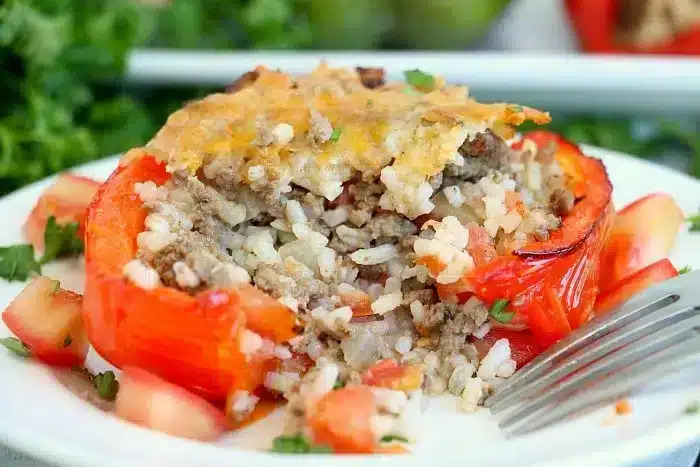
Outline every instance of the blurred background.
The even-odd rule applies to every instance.
[[[576,72],[549,75],[541,69],[540,88],[558,90],[547,99],[519,85],[519,74],[506,69],[462,70],[482,78],[469,90],[479,98],[498,99],[489,84],[498,83],[498,90],[512,89],[505,97],[529,105],[545,104],[555,118],[550,126],[576,141],[601,146],[668,163],[695,176],[700,176],[700,101],[675,108],[661,98],[646,102],[644,89],[657,84],[628,73],[629,89],[643,83],[639,95],[631,94],[625,99],[638,105],[627,105],[609,88],[610,105],[605,106],[606,63],[612,67],[631,54],[650,54],[640,69],[658,70],[673,78],[675,63],[658,58],[683,56],[685,82],[700,82],[700,72],[693,77],[693,60],[700,62],[700,2],[691,0],[125,0],[4,0],[0,5],[0,195],[72,165],[120,152],[146,142],[170,113],[189,100],[222,88],[250,66],[266,61],[263,55],[249,55],[251,51],[384,50],[459,51],[474,53],[464,64],[493,63],[507,65],[520,54],[540,57],[534,63],[591,70],[603,78],[595,96],[578,95],[577,105],[565,95],[579,92],[566,86],[577,78]],[[212,79],[206,66],[198,69],[198,56],[191,51],[230,51],[231,55],[217,55],[216,62],[232,72],[230,77]],[[171,55],[162,64],[155,59],[162,50],[189,51],[187,63]],[[584,58],[593,53],[606,53],[608,62],[587,62]],[[665,78],[658,86],[672,92],[675,83]],[[162,79],[185,71],[188,79]],[[406,68],[423,68],[423,64],[406,61]],[[625,89],[626,83],[617,81],[617,89]],[[487,52],[491,62],[479,59]]]

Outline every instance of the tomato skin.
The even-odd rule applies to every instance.
[[[148,290],[142,289],[123,279],[121,269],[137,252],[136,236],[144,227],[145,211],[139,198],[134,192],[134,182],[154,181],[159,186],[169,178],[164,165],[152,157],[144,155],[117,169],[99,191],[88,211],[86,234],[86,280],[84,318],[90,341],[99,354],[116,366],[133,365],[149,371],[214,400],[224,400],[232,387],[253,389],[264,381],[258,365],[266,366],[268,361],[249,363],[239,349],[239,333],[248,328],[275,342],[284,342],[295,335],[295,318],[292,312],[275,300],[250,285],[227,290],[207,290],[193,297],[177,290],[164,287]]]
[[[657,261],[661,260],[669,254],[674,245],[678,233],[684,221],[684,214],[669,194],[655,193],[643,197],[626,206],[618,212],[611,233],[601,257],[601,288],[605,290],[624,278]]]
[[[24,237],[38,250],[44,250],[44,231],[49,217],[54,216],[58,225],[76,222],[79,226],[77,234],[80,238],[84,238],[87,208],[99,187],[100,183],[86,177],[65,173],[58,176],[57,181],[42,193],[27,219],[22,229]]]
[[[140,368],[127,366],[123,370],[114,410],[118,417],[144,427],[176,436],[203,441],[214,441],[227,429],[227,421],[223,413],[204,399],[178,386],[172,384]]]
[[[82,317],[82,295],[62,289],[53,292],[54,280],[41,276],[32,280],[8,306],[1,317],[10,331],[14,333],[30,350],[31,354],[47,364],[59,366],[83,366],[89,346]],[[70,343],[65,345],[69,335]]]
[[[678,275],[677,270],[668,259],[662,259],[638,271],[616,283],[605,292],[599,295],[595,304],[595,310],[597,314],[601,315],[612,311],[637,294],[651,286],[658,283],[663,282]]]
[[[375,441],[372,426],[372,416],[377,413],[377,408],[374,395],[367,386],[346,386],[346,387],[326,393],[313,407],[307,420],[314,444],[330,446],[335,453],[373,453],[375,448]]]

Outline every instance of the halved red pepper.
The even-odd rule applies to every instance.
[[[584,51],[599,53],[615,53],[624,54],[631,53],[654,54],[669,54],[692,55],[700,54],[700,23],[683,31],[675,33],[672,38],[654,45],[643,47],[624,42],[619,39],[619,27],[622,10],[625,6],[623,0],[566,0],[565,4],[573,26],[579,38],[580,43]],[[642,0],[634,0],[634,1],[642,4]]]
[[[84,299],[84,317],[89,340],[100,355],[118,367],[128,365],[142,368],[212,399],[223,400],[232,388],[252,390],[264,381],[264,369],[270,366],[270,357],[247,360],[240,350],[239,340],[242,331],[247,328],[275,342],[283,342],[294,336],[296,320],[292,312],[272,298],[251,286],[244,286],[232,289],[203,291],[194,297],[167,287],[145,290],[125,280],[122,273],[123,266],[135,257],[137,250],[136,235],[143,230],[146,212],[134,190],[134,183],[149,181],[162,184],[170,177],[164,165],[151,156],[142,156],[117,169],[101,188],[89,208],[86,229],[86,285]]]
[[[590,318],[598,291],[599,257],[614,218],[614,211],[610,202],[612,189],[604,167],[600,161],[586,156],[575,146],[558,135],[542,131],[524,135],[526,139],[531,139],[541,148],[555,142],[558,146],[556,157],[571,182],[571,187],[578,199],[573,209],[563,220],[561,228],[553,232],[549,240],[541,242],[533,242],[510,255],[502,256],[471,271],[465,278],[465,287],[487,303],[500,299],[508,299],[513,310],[526,316],[529,327],[536,341],[543,346],[551,345],[584,323]]]

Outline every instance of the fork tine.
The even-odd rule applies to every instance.
[[[658,331],[629,345],[615,353],[609,358],[605,358],[593,363],[579,372],[556,384],[535,398],[516,408],[500,421],[504,427],[533,417],[540,410],[557,400],[568,397],[587,385],[594,384],[602,378],[626,367],[660,352],[678,342],[693,339],[697,342],[695,349],[700,351],[698,332],[691,326],[700,326],[700,319],[695,318],[693,324],[681,322]]]
[[[569,397],[563,400],[553,401],[551,405],[540,409],[536,415],[523,419],[518,420],[508,425],[501,425],[508,438],[529,433],[538,430],[584,410],[599,408],[629,395],[636,389],[655,381],[664,376],[682,369],[687,366],[690,360],[695,361],[700,355],[700,340],[696,335],[694,339],[681,341],[651,357],[640,361],[614,374],[589,390],[583,392],[575,397]]]
[[[573,373],[588,364],[634,341],[652,333],[667,325],[675,323],[696,315],[700,314],[700,310],[688,306],[685,301],[681,300],[672,305],[642,318],[631,325],[625,326],[609,333],[594,345],[581,350],[559,364],[555,364],[549,372],[526,386],[514,389],[491,405],[492,413],[497,414],[516,404],[521,400],[539,392],[543,389],[569,374]]]
[[[521,369],[485,401],[485,406],[490,407],[506,397],[510,392],[528,385],[532,381],[540,377],[550,369],[553,364],[564,359],[580,350],[590,343],[623,326],[639,318],[654,312],[680,299],[678,292],[683,289],[691,290],[693,285],[700,280],[700,271],[693,271],[660,284],[640,294],[624,304],[620,309],[607,315],[602,319],[594,320],[579,328],[564,339],[558,342]]]

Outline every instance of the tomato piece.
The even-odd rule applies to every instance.
[[[352,309],[354,317],[359,317],[370,316],[374,314],[373,310],[371,308],[371,300],[368,294],[359,290],[358,290],[347,293],[340,294],[341,303],[346,306],[350,306]]]
[[[641,269],[668,256],[675,243],[676,237],[684,221],[684,214],[672,197],[666,194],[650,194],[635,201],[618,212],[608,241],[601,257],[601,285],[603,289],[614,284],[620,280]]]
[[[520,368],[541,353],[545,349],[536,340],[531,332],[527,331],[515,331],[504,329],[493,329],[482,339],[473,339],[472,343],[476,347],[480,359],[483,359],[495,342],[504,338],[509,341],[511,352],[511,358],[516,362],[517,368]]]
[[[519,250],[515,251],[515,255],[526,257],[564,254],[573,250],[589,236],[605,212],[611,202],[612,187],[603,163],[599,160],[585,156],[578,147],[556,134],[544,131],[537,131],[526,134],[524,138],[534,141],[540,148],[545,147],[553,142],[557,144],[556,159],[564,171],[572,180],[572,189],[578,200],[571,211],[563,218],[561,227],[551,233],[549,240],[534,242],[529,244]]]
[[[82,295],[58,288],[57,281],[42,276],[32,280],[9,305],[2,315],[3,320],[9,329],[22,341],[27,345],[33,355],[50,365],[79,366],[84,363],[89,347],[82,316]]]
[[[531,307],[528,316],[528,320],[530,327],[537,330],[541,340],[548,342],[555,342],[569,334],[572,330],[565,310],[561,300],[557,295],[556,291],[546,283],[542,288],[542,293],[544,296],[544,306]]]
[[[421,385],[423,375],[420,366],[416,365],[402,365],[391,359],[385,359],[373,365],[362,374],[361,378],[363,383],[369,386],[381,387],[396,390],[409,391],[419,389]]]
[[[268,360],[249,362],[240,351],[240,334],[243,329],[249,329],[275,342],[282,342],[294,336],[296,319],[292,311],[250,285],[226,290],[207,290],[194,297],[166,286],[146,291],[122,278],[122,269],[137,253],[136,235],[143,230],[146,213],[139,198],[134,192],[134,183],[152,181],[159,185],[169,178],[164,165],[151,156],[133,158],[128,164],[118,168],[101,188],[89,208],[86,229],[86,281],[84,314],[87,331],[91,342],[98,353],[117,367],[137,366],[214,400],[224,400],[232,388],[253,389],[264,382],[264,372],[259,369],[268,365]]]
[[[668,259],[662,259],[638,271],[616,283],[605,292],[599,295],[595,303],[595,310],[597,314],[604,314],[613,310],[637,294],[643,291],[653,285],[665,281],[678,275],[677,270]]]
[[[227,428],[227,420],[223,413],[204,399],[180,387],[166,381],[144,370],[134,367],[124,367],[120,382],[120,387],[116,398],[114,412],[118,417],[146,428],[181,437],[204,441],[216,440]]]
[[[416,259],[416,264],[425,266],[429,270],[431,275],[435,276],[439,275],[441,271],[445,268],[445,264],[440,261],[438,257],[430,255],[426,256],[423,256]]]
[[[326,393],[312,408],[307,420],[314,444],[330,446],[337,453],[373,453],[375,446],[375,440],[372,427],[372,419],[377,411],[375,398],[371,390],[365,386],[348,386]]]
[[[84,177],[71,174],[60,174],[56,182],[42,193],[26,221],[23,227],[23,234],[32,245],[38,250],[43,250],[44,244],[44,233],[47,221],[52,216],[56,218],[57,224],[61,225],[75,222],[79,224],[78,235],[83,239],[85,231],[86,210],[98,190],[100,183],[94,180]]]

